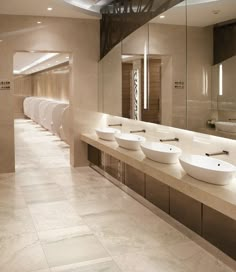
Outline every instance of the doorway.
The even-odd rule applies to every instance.
[[[16,171],[27,168],[37,168],[41,169],[57,167],[66,167],[70,166],[70,147],[69,106],[69,102],[71,83],[71,69],[70,60],[71,54],[67,52],[52,52],[39,51],[35,52],[16,52],[13,57],[14,97],[15,133],[15,149]]]

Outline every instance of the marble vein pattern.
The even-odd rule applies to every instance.
[[[214,254],[209,250],[198,243],[194,234],[188,235],[188,232],[178,228],[172,224],[173,220],[156,215],[111,183],[106,179],[89,167],[71,168],[69,164],[69,148],[55,136],[44,130],[30,120],[17,120],[15,124],[16,160],[16,172],[9,174],[0,174],[0,272],[7,272],[150,272],[231,272],[236,271],[236,263],[221,254]]]

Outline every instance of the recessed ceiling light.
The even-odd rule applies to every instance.
[[[38,20],[37,24],[41,24],[43,22],[39,21]]]
[[[58,61],[57,59],[56,63],[60,62]]]
[[[54,9],[52,7],[48,7],[47,9],[48,11],[52,11]]]
[[[52,64],[49,64],[51,63],[47,64],[49,66]]]
[[[66,59],[69,59],[69,56],[67,56]]]
[[[160,19],[164,19],[165,17],[165,15],[160,15]]]

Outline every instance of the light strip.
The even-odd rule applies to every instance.
[[[14,74],[19,74],[39,64],[45,61],[50,59],[59,54],[60,53],[48,53],[46,54],[40,58],[28,65],[19,70],[14,70]]]
[[[219,66],[219,95],[222,96],[223,94],[223,66],[221,63]]]
[[[145,41],[144,50],[144,109],[147,109],[148,107],[148,95],[147,91],[148,93],[147,80],[147,46]]]

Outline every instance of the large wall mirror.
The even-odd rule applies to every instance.
[[[234,74],[236,70],[235,41],[236,0],[185,0],[161,14],[131,34],[109,52],[99,63],[99,110],[103,112],[124,117],[207,133],[236,139],[236,97],[234,88],[236,79]],[[227,43],[223,49],[231,52],[225,54],[219,53],[223,56],[216,56],[216,51],[222,52],[214,43]],[[220,37],[215,30],[216,26],[225,27],[226,39],[221,41],[222,31]],[[230,42],[229,36],[235,42]]]

